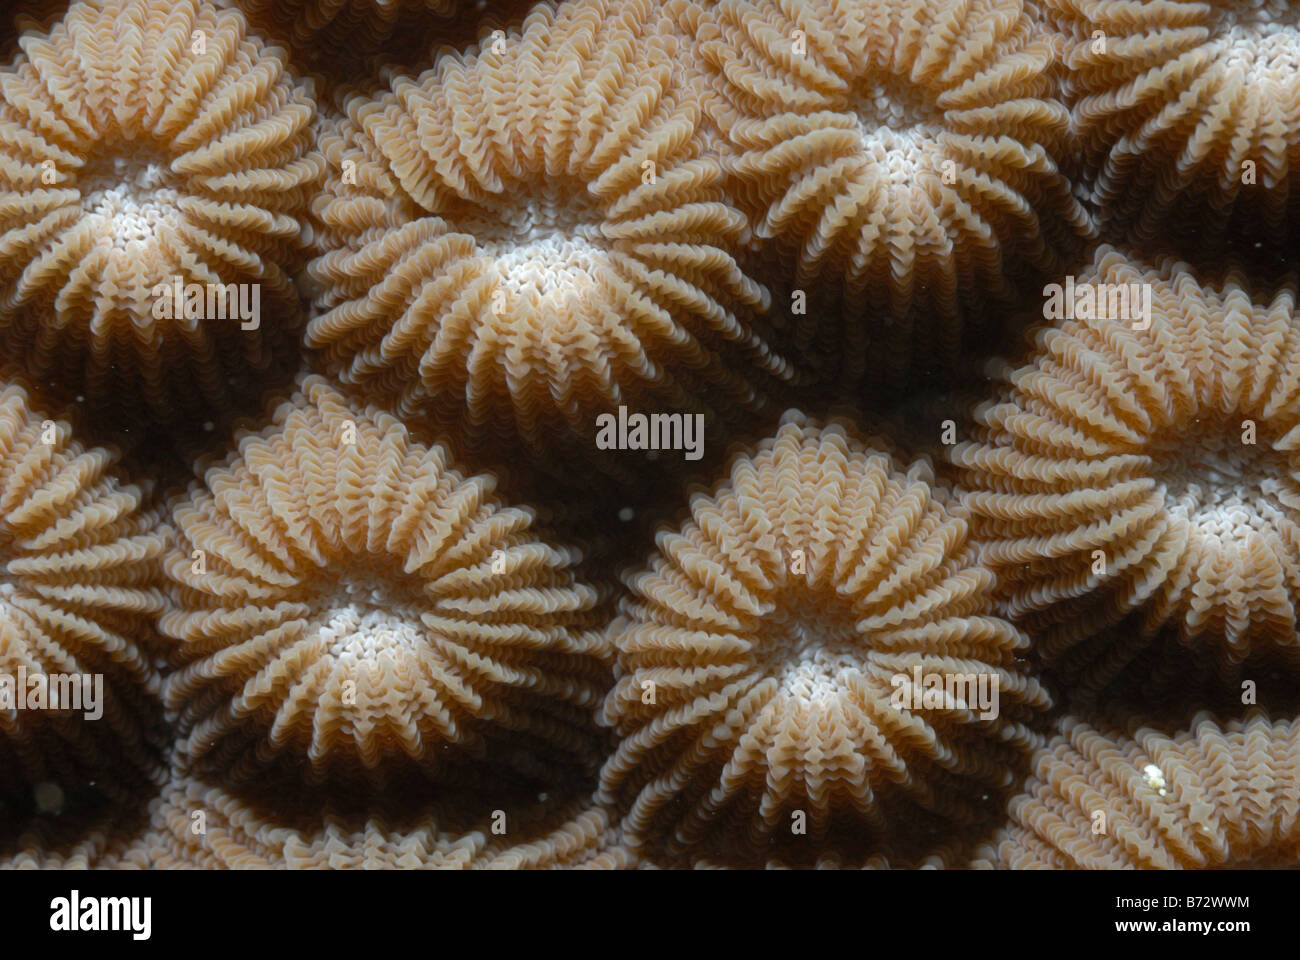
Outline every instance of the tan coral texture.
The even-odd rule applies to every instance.
[[[1002,860],[1014,869],[1191,869],[1295,866],[1300,857],[1300,730],[1295,721],[1273,721],[1259,712],[1243,720],[1221,721],[1208,714],[1199,714],[1188,729],[1171,736],[1147,727],[1131,737],[1110,736],[1076,719],[1064,720],[1061,734],[1036,758],[1035,776],[1010,806],[1012,825],[1000,849]]]
[[[20,870],[146,869],[153,865],[153,850],[157,845],[150,840],[152,833],[142,804],[138,802],[126,808],[112,806],[77,817],[34,820],[0,856],[0,871]]]
[[[435,807],[391,817],[376,812],[361,818],[325,813],[308,825],[287,825],[284,815],[265,812],[220,789],[192,779],[179,778],[168,787],[154,815],[154,830],[137,843],[150,865],[162,868],[233,869],[237,868],[284,869],[624,869],[635,863],[630,853],[619,845],[617,831],[605,810],[573,802],[543,816],[532,813],[515,821],[505,810],[464,831],[441,824],[445,814]],[[204,832],[193,829],[199,813]]]
[[[1284,657],[1294,665],[1297,653],[1295,600],[1300,584],[1300,339],[1293,283],[1269,295],[1255,294],[1235,269],[1220,284],[1199,283],[1185,264],[1167,260],[1154,269],[1103,246],[1093,265],[1077,278],[1074,292],[1104,290],[1106,319],[1067,319],[1039,333],[1035,357],[1007,376],[1005,397],[977,409],[980,437],[953,447],[953,461],[964,468],[974,531],[987,545],[985,559],[997,572],[1012,615],[1034,635],[1038,650],[1049,662],[1132,611],[1137,620],[1125,634],[1148,636],[1167,625],[1189,644],[1210,648],[1221,662],[1238,662],[1253,654]],[[1136,305],[1123,318],[1117,293],[1150,291],[1150,326]]]
[[[794,263],[793,285],[812,299],[825,286],[842,291],[840,338],[824,346],[845,377],[867,370],[897,385],[920,364],[956,363],[967,313],[1008,293],[1022,273],[1061,269],[1092,226],[1057,164],[1070,145],[1068,115],[1051,84],[1052,44],[1033,27],[1017,0],[978,3],[905,0],[778,2],[724,0],[712,6],[685,5],[713,97],[712,113],[735,155],[731,163],[735,194],[754,219],[756,239],[784,273]],[[835,321],[809,305],[797,324],[822,328]]]
[[[7,354],[34,376],[55,378],[98,404],[116,404],[164,421],[182,411],[219,408],[237,399],[230,378],[267,368],[281,351],[291,350],[299,309],[291,272],[304,253],[305,217],[322,162],[312,151],[313,100],[287,73],[279,56],[248,35],[242,15],[193,0],[98,0],[76,4],[48,35],[29,33],[22,38],[23,53],[0,74],[0,339]],[[185,285],[186,303],[173,303],[176,277]],[[237,298],[229,306],[216,300],[216,286]],[[246,320],[235,312],[234,302],[248,307]],[[255,288],[259,314],[251,317]]]
[[[498,38],[466,54],[447,53],[419,79],[400,78],[378,99],[349,99],[347,117],[321,140],[331,170],[317,207],[331,250],[310,267],[322,314],[311,321],[306,337],[348,380],[380,395],[392,395],[399,411],[428,418],[475,448],[497,439],[512,455],[554,462],[558,449],[595,454],[595,417],[625,404],[643,412],[692,410],[725,416],[763,407],[766,391],[792,374],[761,339],[753,320],[768,307],[768,291],[741,272],[730,252],[748,232],[744,216],[722,200],[720,164],[698,137],[699,99],[673,68],[677,39],[661,30],[649,0],[615,4],[587,0],[531,13],[519,35]]]
[[[662,536],[648,568],[624,578],[631,592],[609,632],[618,656],[618,681],[606,700],[602,718],[624,739],[602,773],[602,795],[629,808],[624,824],[628,843],[699,857],[783,856],[796,861],[816,860],[828,835],[845,832],[882,854],[919,812],[969,824],[986,813],[980,800],[1006,790],[1036,741],[1025,721],[1049,699],[1015,660],[1028,639],[989,611],[993,575],[975,560],[963,520],[934,497],[927,463],[899,469],[888,456],[859,444],[839,423],[822,427],[789,413],[776,436],[735,461],[728,480],[712,495],[693,498],[690,521]],[[972,701],[907,702],[918,668],[923,676],[980,675],[999,686],[999,715],[981,719]],[[807,832],[795,832],[800,813]]]
[[[267,764],[301,768],[307,779],[384,774],[405,760],[436,776],[452,756],[502,759],[503,753],[552,775],[557,764],[592,766],[599,755],[589,713],[604,691],[601,636],[590,620],[597,593],[574,579],[571,553],[536,539],[529,512],[499,503],[491,476],[463,476],[449,463],[446,449],[414,443],[398,420],[377,411],[356,409],[325,381],[311,376],[261,433],[244,436],[234,453],[173,507],[178,540],[164,564],[174,587],[173,605],[160,621],[178,669],[165,682],[166,701],[178,714],[184,752],[232,781],[255,780]]]
[[[165,545],[154,514],[141,509],[142,491],[120,482],[111,471],[115,456],[100,448],[86,449],[72,437],[72,426],[33,410],[23,387],[7,383],[0,392],[0,832],[23,826],[27,815],[57,815],[85,800],[116,803],[153,782],[160,771],[158,677],[145,643],[164,604],[158,562]]]
[[[1300,161],[1300,8],[1286,0],[1211,0],[1197,3],[1168,0],[1140,3],[1097,0],[1043,0],[1049,19],[1058,24],[1065,41],[1066,85],[1095,182],[1094,195],[1102,220],[1113,226],[1133,229],[1135,240],[1153,240],[1168,231],[1184,243],[1210,239],[1235,220],[1255,237],[1276,240],[1298,211],[1293,172]]]

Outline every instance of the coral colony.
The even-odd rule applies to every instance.
[[[1300,865],[1297,675],[1300,669],[1300,319],[1297,314],[1300,13],[1284,0],[1103,3],[1026,0],[15,0],[0,18],[0,867],[569,869],[817,867],[1051,869],[1279,867]],[[55,928],[150,936],[149,904],[70,893],[55,902]]]

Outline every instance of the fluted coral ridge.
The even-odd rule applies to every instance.
[[[286,826],[283,819],[223,790],[190,778],[178,778],[165,792],[154,812],[152,827],[137,839],[131,851],[150,866],[163,868],[242,869],[406,869],[439,870],[556,869],[625,869],[635,863],[630,853],[620,846],[616,828],[605,811],[586,802],[571,802],[549,812],[502,810],[488,812],[468,828],[454,825],[443,810],[433,805],[412,813],[386,815],[379,811],[363,817],[326,812],[306,822]],[[200,834],[192,829],[196,814],[202,816],[205,830]]]
[[[1294,866],[1300,857],[1300,746],[1296,721],[1271,721],[1267,715],[1253,710],[1245,719],[1224,721],[1207,714],[1198,715],[1187,730],[1170,735],[1151,728],[1139,729],[1130,737],[1101,730],[1074,718],[1063,721],[1061,733],[1036,759],[1034,777],[1010,805],[1012,824],[999,850],[1003,863],[1017,869],[1192,869]]]
[[[1103,292],[1105,316],[1065,320],[1039,332],[1036,356],[1007,376],[1004,398],[978,409],[979,439],[954,446],[951,459],[965,469],[966,503],[1013,616],[1035,636],[1038,650],[1049,661],[1133,612],[1138,639],[1167,626],[1186,642],[1209,648],[1222,663],[1260,654],[1298,663],[1296,599],[1300,590],[1300,462],[1295,451],[1300,429],[1300,334],[1293,282],[1272,292],[1254,291],[1238,270],[1229,271],[1221,283],[1200,283],[1186,264],[1167,259],[1151,267],[1104,246],[1074,289]],[[1132,293],[1127,314],[1114,309],[1118,292]]]
[[[1045,12],[1065,40],[1065,82],[1095,184],[1093,192],[1101,219],[1111,228],[1131,231],[1136,241],[1152,241],[1167,231],[1177,231],[1182,243],[1202,244],[1221,239],[1226,226],[1243,227],[1251,237],[1277,242],[1292,226],[1298,205],[1293,180],[1300,154],[1300,16],[1287,0],[1209,0],[1202,2],[1105,3],[1094,0],[1044,0]]]

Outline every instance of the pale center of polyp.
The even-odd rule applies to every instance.
[[[546,300],[560,307],[571,298],[583,299],[594,286],[594,279],[606,257],[599,247],[582,238],[552,236],[520,244],[505,246],[496,253],[495,265],[499,275],[500,289],[506,293],[506,308],[523,301],[536,310]]]
[[[172,178],[165,165],[155,159],[127,153],[110,152],[88,163],[77,175],[76,185],[81,195],[81,205],[88,218],[101,221],[103,227],[102,234],[110,237],[115,248],[125,250],[151,241],[157,236],[160,224],[176,217],[182,194],[171,185]]]
[[[1293,6],[1290,0],[1239,0],[1235,2],[1217,4],[1214,32],[1217,58],[1226,68],[1243,72],[1247,81],[1252,83],[1295,86],[1300,78],[1300,6]]]
[[[409,592],[387,578],[367,574],[363,557],[359,562],[360,569],[340,579],[318,605],[313,619],[315,632],[330,655],[338,659],[354,659],[375,662],[385,653],[403,659],[428,643],[428,632],[420,620],[419,605]]]
[[[1243,443],[1242,415],[1220,421],[1195,420],[1169,432],[1169,440],[1151,451],[1155,466],[1155,479],[1164,485],[1165,508],[1172,517],[1184,518],[1204,534],[1228,540],[1268,529],[1290,511],[1280,497],[1288,493],[1284,481],[1290,474],[1285,455],[1273,450],[1268,438],[1256,430],[1254,444]]]
[[[857,90],[850,107],[857,119],[863,152],[877,165],[887,170],[891,183],[902,186],[915,186],[918,171],[936,166],[935,140],[943,130],[943,112],[909,81],[894,76],[873,77]]]
[[[537,185],[519,185],[505,192],[493,207],[475,207],[453,216],[457,228],[472,233],[484,255],[493,259],[505,301],[493,306],[503,313],[525,302],[535,309],[547,301],[556,306],[566,306],[572,297],[585,298],[606,261],[601,231],[602,209],[583,184],[556,177],[556,181]]]
[[[783,693],[801,701],[827,703],[844,695],[847,674],[862,671],[867,652],[864,640],[856,630],[856,618],[848,602],[838,597],[827,597],[810,592],[808,597],[798,597],[774,610],[763,618],[763,636],[755,639],[754,656],[763,675],[776,678]]]

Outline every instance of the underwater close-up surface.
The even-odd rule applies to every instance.
[[[593,869],[915,868],[1096,870],[1300,868],[1300,179],[1300,6],[1270,0],[14,0],[0,12],[0,868]]]

